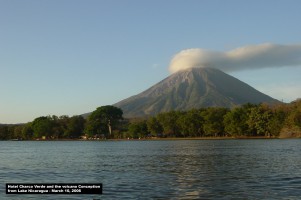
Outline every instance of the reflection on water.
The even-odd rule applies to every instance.
[[[86,141],[0,141],[0,199],[91,199],[95,198],[104,199],[128,198],[133,199],[299,199],[301,195],[301,159],[299,155],[301,151],[301,140],[192,140],[170,141],[108,141],[104,142]],[[42,183],[95,183],[99,182],[103,183],[103,195],[5,195],[5,186],[7,182]]]

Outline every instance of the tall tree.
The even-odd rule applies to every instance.
[[[33,132],[31,123],[28,123],[24,125],[22,131],[22,135],[23,139],[32,139],[33,137]]]
[[[157,116],[160,123],[161,125],[162,123],[163,130],[165,135],[173,136],[177,136],[179,133],[179,127],[177,123],[177,121],[180,115],[180,112],[178,111],[169,111],[171,112],[161,113]]]
[[[143,121],[133,122],[129,124],[128,131],[131,137],[136,138],[138,138],[147,137],[149,133],[147,127],[146,121],[144,119]]]
[[[157,135],[162,133],[163,132],[163,128],[158,119],[156,118],[158,117],[151,117],[147,120],[146,124],[147,122],[147,127],[149,132],[154,135],[157,136]]]
[[[246,122],[248,118],[248,111],[246,108],[242,107],[238,107],[236,108],[235,108],[229,112],[224,116],[224,120],[225,132],[230,135],[233,136],[238,136],[245,135],[248,133],[248,129],[249,129],[248,125]]]
[[[17,125],[15,126],[14,127],[13,138],[16,139],[24,139],[26,138],[23,138],[22,132],[23,128],[23,125]]]
[[[32,123],[32,127],[34,135],[35,138],[39,138],[43,136],[50,137],[52,134],[52,127],[53,129],[51,117],[42,116],[35,119]]]
[[[177,122],[181,130],[183,136],[188,136],[192,137],[201,136],[203,132],[203,126],[204,120],[202,116],[201,115],[201,111],[194,109],[191,110],[181,114]]]
[[[105,134],[109,134],[110,137],[112,133],[112,131],[118,122],[123,119],[122,114],[123,116],[123,111],[119,108],[109,105],[105,106],[98,107],[95,111],[94,110],[91,114],[88,119],[88,126],[93,126],[92,129],[93,129],[97,128],[95,126],[99,127],[98,128],[97,130],[100,132],[102,132]]]
[[[1,125],[0,128],[0,139],[3,140],[9,139],[9,135],[8,126],[6,125]]]
[[[72,138],[77,138],[81,136],[83,132],[85,123],[85,119],[81,116],[74,116],[70,118],[69,119],[66,125],[65,137]]]
[[[250,110],[249,117],[247,121],[249,128],[253,130],[253,135],[262,136],[270,136],[270,129],[271,129],[269,121],[272,119],[272,114],[270,109],[265,105],[262,104],[252,108]]]
[[[203,127],[204,133],[208,136],[223,136],[224,130],[224,126],[223,121],[224,117],[229,110],[225,108],[221,108],[211,107],[209,108],[208,108],[204,111],[202,113],[204,119],[204,123]]]

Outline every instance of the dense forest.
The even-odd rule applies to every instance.
[[[288,104],[283,104],[270,106],[265,104],[246,104],[242,106],[231,109],[214,107],[197,109],[193,109],[188,111],[170,111],[146,118],[127,119],[123,119],[122,114],[122,110],[113,106],[103,106],[98,108],[86,119],[81,116],[75,116],[71,117],[67,116],[41,116],[26,124],[10,125],[0,125],[0,140],[7,140],[15,139],[24,140],[49,139],[73,139],[86,138],[91,139],[102,138],[140,138],[163,137],[254,137],[258,136],[273,137],[301,137],[301,99]]]

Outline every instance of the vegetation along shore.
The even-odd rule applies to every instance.
[[[151,116],[142,118],[124,119],[122,110],[113,106],[103,106],[98,108],[86,118],[82,116],[42,116],[35,119],[31,122],[24,124],[6,125],[0,124],[0,140],[62,140],[85,139],[171,139],[206,139],[257,138],[280,138],[301,137],[301,99],[288,104],[267,105],[265,104],[247,104],[231,109],[216,107],[193,109],[186,111],[172,111],[161,113],[155,116]]]

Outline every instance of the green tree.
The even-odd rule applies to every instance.
[[[191,137],[202,136],[203,132],[203,126],[204,120],[202,116],[200,111],[195,109],[192,109],[192,110],[182,113],[178,119],[177,123],[180,128],[181,132],[184,137],[189,136]]]
[[[292,110],[288,115],[285,120],[283,128],[281,131],[281,137],[301,137],[301,112],[297,110]]]
[[[89,136],[87,137],[93,137],[95,135],[100,135],[104,133],[105,132],[104,127],[98,120],[94,120],[88,119],[88,120],[85,126],[84,131],[85,134]]]
[[[131,137],[136,138],[142,138],[147,137],[149,133],[147,127],[146,121],[144,119],[143,121],[135,122],[130,123],[128,129],[128,133],[129,133]]]
[[[121,109],[113,106],[108,105],[106,106],[99,107],[94,111],[92,112],[88,119],[87,129],[85,129],[89,132],[94,131],[101,134],[106,134],[107,136],[111,136],[112,132],[112,131],[119,122],[123,119],[122,114],[123,116],[123,113]]]
[[[224,117],[227,113],[229,110],[225,108],[209,107],[211,108],[208,108],[204,111],[202,113],[203,119],[204,117],[204,122],[203,129],[206,136],[215,136],[215,137],[219,136],[223,136],[224,132],[224,126],[223,121]]]
[[[153,135],[156,136],[159,134],[161,134],[163,132],[163,128],[158,119],[156,118],[158,117],[150,117],[147,121],[147,123],[146,121],[148,131]]]
[[[79,138],[83,133],[85,123],[85,119],[81,116],[72,116],[68,121],[66,125],[66,130],[64,136],[70,138]]]
[[[22,138],[26,140],[32,139],[33,137],[33,131],[31,123],[28,123],[24,125],[22,131]]]
[[[43,136],[50,137],[52,133],[53,124],[52,123],[51,117],[42,116],[37,118],[32,122],[32,126],[33,134],[34,138],[41,138]]]
[[[247,123],[249,127],[249,129],[253,131],[253,135],[256,136],[270,136],[270,131],[271,129],[269,121],[272,119],[272,114],[270,109],[265,105],[261,104],[256,107],[254,107],[250,109],[249,118],[248,117]]]
[[[52,138],[52,139],[57,138],[55,139],[62,138],[63,136],[63,134],[66,128],[65,129],[66,124],[64,120],[66,117],[68,120],[68,116],[64,116],[66,115],[59,117],[55,115],[50,116],[52,117],[48,116],[49,120],[50,118],[51,126],[51,134],[48,136]]]
[[[66,115],[63,115],[55,119],[55,128],[54,128],[56,133],[59,133],[55,135],[58,135],[60,137],[65,137],[69,138],[66,135],[67,129],[68,129],[67,127],[70,121],[70,117]]]
[[[236,136],[247,135],[248,133],[249,128],[247,123],[246,122],[248,119],[248,109],[247,109],[243,107],[238,107],[233,109],[224,116],[224,120],[223,121],[225,128],[225,132],[232,136]]]
[[[178,111],[171,111],[169,112],[157,114],[159,115],[157,117],[159,121],[163,128],[163,131],[166,136],[177,136],[180,134],[179,131],[179,127],[177,123],[177,121],[181,113]]]
[[[11,138],[18,139],[26,139],[22,137],[24,136],[22,134],[23,126],[23,125],[16,125],[15,127],[14,125],[14,130],[13,137]]]
[[[6,125],[0,125],[0,138],[1,140],[5,140],[9,139],[9,135],[8,126]]]
[[[285,108],[282,106],[274,106],[271,110],[271,117],[268,123],[268,127],[270,128],[270,134],[273,136],[279,136],[282,129],[283,129],[285,122],[286,116],[287,118],[287,113],[286,108]]]

